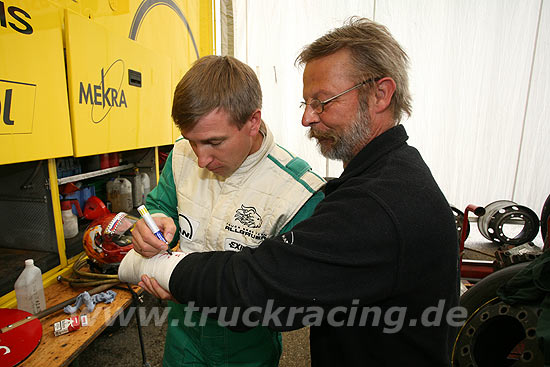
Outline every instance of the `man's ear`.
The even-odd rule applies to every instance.
[[[374,92],[372,96],[372,105],[376,113],[380,113],[386,110],[390,106],[391,100],[395,91],[396,87],[396,83],[391,77],[385,77],[376,82],[374,89]]]
[[[251,116],[249,120],[250,124],[250,136],[254,136],[258,134],[261,124],[262,119],[261,118],[261,111],[260,109],[256,109]]]

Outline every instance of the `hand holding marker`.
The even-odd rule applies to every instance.
[[[164,237],[162,233],[154,221],[148,210],[145,206],[146,205],[142,205],[137,208],[137,209],[147,225],[156,237],[168,245],[167,241]],[[172,252],[169,246],[168,246],[167,250],[168,254],[172,255]]]

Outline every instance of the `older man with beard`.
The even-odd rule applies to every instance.
[[[310,128],[309,135],[316,139],[323,155],[343,162],[345,168],[341,176],[327,183],[323,200],[312,215],[288,232],[264,241],[257,249],[245,249],[239,253],[217,252],[190,254],[174,265],[169,281],[169,293],[148,277],[142,276],[143,285],[166,297],[171,295],[181,302],[192,302],[201,307],[217,307],[218,315],[244,311],[234,328],[247,328],[256,320],[276,330],[289,330],[311,325],[311,366],[450,366],[450,353],[459,321],[456,306],[458,302],[458,243],[451,209],[418,151],[406,143],[407,135],[400,121],[404,114],[410,115],[411,107],[407,73],[408,57],[385,27],[369,20],[355,18],[317,40],[303,50],[297,60],[305,66],[303,80],[304,112],[301,124]]]

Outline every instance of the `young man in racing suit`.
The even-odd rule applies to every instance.
[[[307,163],[276,144],[271,133],[261,118],[262,93],[258,79],[250,67],[231,57],[207,56],[197,61],[178,84],[174,96],[172,116],[183,137],[177,140],[164,168],[157,186],[148,196],[146,203],[156,222],[173,247],[178,241],[182,252],[239,251],[246,247],[255,247],[265,239],[290,230],[295,224],[311,215],[315,206],[324,196],[320,190],[325,181],[313,172]],[[169,321],[163,366],[198,365],[211,366],[277,366],[281,351],[280,334],[262,326],[243,332],[234,332],[218,325],[217,319],[206,319],[206,325],[200,325],[201,314],[196,311],[186,317],[192,306],[170,302]],[[143,256],[150,257],[158,253],[150,244],[164,248],[141,219],[133,231],[134,249]]]

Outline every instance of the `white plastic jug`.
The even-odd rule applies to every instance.
[[[77,216],[73,214],[71,209],[67,209],[69,210],[62,210],[62,217],[64,236],[65,239],[69,239],[75,237],[78,233],[78,221]]]
[[[132,210],[133,206],[132,193],[132,185],[128,179],[122,178],[117,178],[112,185],[111,196],[111,201],[112,207],[111,211],[114,213],[120,212],[124,212],[128,213]]]
[[[77,200],[62,200],[61,202],[62,216],[64,236],[65,239],[73,238],[77,235],[79,231],[78,224],[78,217],[72,211],[72,207],[74,204],[80,217],[83,215],[79,204]]]
[[[46,309],[46,304],[43,287],[41,270],[34,265],[33,259],[27,259],[25,262],[25,268],[16,281],[14,286],[16,295],[18,309],[34,314],[35,314]]]
[[[142,181],[143,191],[142,203],[145,204],[145,200],[147,196],[150,191],[150,179],[148,174],[144,172],[143,171],[140,175],[141,181]]]

